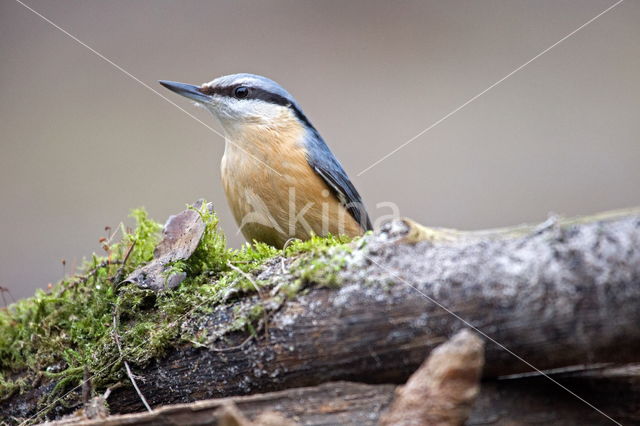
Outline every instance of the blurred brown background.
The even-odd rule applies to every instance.
[[[389,208],[375,208],[380,201],[394,201],[405,215],[427,224],[463,228],[481,228],[544,220],[550,211],[574,216],[640,204],[640,2],[628,0],[361,177],[356,174],[612,4],[614,1],[373,1],[251,1],[28,1],[32,7],[180,105],[219,129],[212,117],[156,84],[158,78],[199,83],[227,73],[254,72],[273,78],[294,94],[360,189],[373,218],[389,213]],[[144,206],[160,222],[201,196],[214,202],[233,246],[242,242],[226,204],[219,178],[219,162],[224,149],[221,138],[80,45],[13,0],[1,0],[0,5],[0,201],[0,283],[20,298],[61,278],[63,257],[70,264],[99,249],[98,240],[105,225],[116,226],[134,206]]]

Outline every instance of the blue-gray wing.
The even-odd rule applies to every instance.
[[[307,158],[311,167],[325,182],[340,202],[365,231],[373,229],[371,223],[361,198],[358,192],[350,180],[343,168],[324,142],[318,135],[314,135],[315,137],[308,141],[308,153]]]

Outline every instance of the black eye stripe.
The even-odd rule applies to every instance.
[[[260,100],[277,105],[288,107],[293,111],[297,118],[311,128],[315,130],[313,126],[307,118],[299,108],[286,98],[282,96],[257,87],[253,87],[243,84],[235,84],[235,85],[220,87],[205,87],[200,89],[200,92],[207,95],[216,95],[235,98],[238,99],[235,93],[236,89],[243,87],[247,87],[248,91],[247,95],[240,100]]]
[[[200,92],[207,95],[216,95],[235,98],[240,97],[247,100],[252,99],[262,100],[271,103],[283,106],[288,106],[292,103],[284,97],[260,88],[248,86],[241,84],[234,85],[221,87],[205,87],[200,89]],[[236,91],[242,88],[247,88],[246,96],[237,96]]]

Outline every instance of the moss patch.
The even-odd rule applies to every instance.
[[[125,379],[120,355],[114,339],[114,332],[119,334],[124,358],[137,365],[144,365],[177,344],[196,344],[202,339],[186,332],[181,326],[187,319],[205,315],[227,300],[230,295],[256,294],[257,288],[273,284],[266,280],[248,279],[247,275],[257,270],[268,260],[280,256],[287,258],[288,272],[292,277],[283,289],[286,296],[292,296],[308,283],[331,286],[339,285],[339,272],[349,251],[349,239],[344,237],[313,238],[308,241],[295,241],[282,251],[261,243],[247,244],[240,249],[227,249],[225,236],[218,230],[218,220],[215,214],[207,211],[205,202],[198,211],[206,225],[203,238],[191,258],[174,264],[171,272],[186,272],[187,278],[176,290],[158,293],[141,289],[131,284],[120,287],[116,285],[123,277],[152,259],[154,249],[160,238],[161,225],[149,218],[143,209],[133,210],[132,215],[137,223],[135,230],[129,231],[121,226],[122,236],[118,242],[104,241],[105,255],[94,255],[80,268],[80,272],[54,285],[47,291],[38,290],[33,297],[20,301],[0,311],[0,401],[25,390],[39,382],[48,381],[56,384],[52,391],[41,401],[42,405],[81,385],[85,369],[92,377],[92,387],[98,391]],[[238,327],[251,329],[264,312],[263,305],[256,305],[246,313],[238,315],[234,322]],[[117,330],[113,328],[115,314],[119,318]],[[75,393],[70,404],[77,402]]]
[[[348,256],[352,249],[349,238],[330,236],[326,238],[315,236],[306,241],[296,241],[285,249],[286,255],[294,257],[288,267],[289,272],[294,276],[282,287],[283,292],[290,297],[297,293],[309,283],[320,287],[338,287],[341,283],[341,278],[339,273],[346,265]]]

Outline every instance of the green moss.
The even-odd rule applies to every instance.
[[[134,218],[137,224],[135,231],[132,233],[128,233],[123,229],[124,236],[118,248],[121,248],[123,244],[128,247],[135,245],[129,256],[128,265],[139,265],[148,261],[153,258],[153,252],[159,240],[159,234],[162,228],[160,224],[148,218],[147,212],[143,209],[134,209],[130,216]],[[122,250],[117,254],[122,255]]]
[[[4,395],[5,398],[10,396],[17,392],[27,388],[28,384],[26,378],[19,378],[12,380],[7,380],[1,372],[0,375],[0,395]]]
[[[173,264],[170,273],[185,272],[188,278],[175,290],[157,293],[130,284],[117,287],[117,282],[141,265],[151,260],[160,237],[161,225],[150,219],[142,208],[131,212],[138,225],[130,232],[121,226],[122,238],[116,243],[105,242],[105,256],[95,255],[81,267],[79,274],[66,278],[47,291],[38,290],[33,297],[19,301],[0,312],[0,400],[22,391],[38,379],[51,380],[56,383],[54,391],[46,397],[51,401],[64,392],[81,385],[85,368],[92,377],[92,384],[97,391],[124,379],[120,353],[113,337],[118,333],[124,358],[137,365],[143,365],[177,344],[201,344],[207,337],[191,335],[181,328],[186,319],[205,315],[225,300],[229,294],[256,293],[256,288],[269,284],[246,276],[276,256],[295,257],[288,265],[293,278],[284,290],[285,295],[292,296],[310,282],[325,286],[339,285],[339,272],[349,251],[348,239],[343,237],[313,238],[307,241],[295,241],[282,251],[261,243],[247,244],[239,249],[227,249],[225,236],[218,230],[218,217],[204,208],[196,209],[206,224],[202,240],[191,258]],[[229,330],[241,330],[255,332],[254,325],[266,312],[261,301],[236,314],[236,319]],[[114,316],[119,326],[114,330]]]
[[[343,235],[341,236],[334,236],[330,234],[326,237],[314,236],[307,240],[293,240],[285,249],[285,255],[290,257],[291,256],[303,253],[314,252],[323,252],[330,248],[338,246],[345,247],[353,240],[351,238]]]
[[[350,238],[343,236],[337,237],[331,235],[325,238],[315,236],[306,241],[297,241],[285,249],[288,256],[298,255],[289,266],[289,270],[294,276],[282,290],[290,297],[299,292],[305,285],[310,284],[321,287],[338,287],[341,283],[340,272],[346,265],[347,258],[353,248]]]
[[[262,318],[266,312],[265,307],[260,303],[256,304],[248,307],[237,306],[234,310],[234,320],[231,324],[228,329],[229,332],[238,331],[247,331],[253,335],[255,335],[256,331],[253,325]]]
[[[21,379],[43,377],[57,380],[54,394],[80,382],[85,366],[91,371],[99,371],[107,359],[117,359],[117,352],[111,336],[114,307],[123,296],[117,293],[113,284],[114,277],[123,276],[144,262],[150,260],[159,236],[160,225],[146,217],[144,210],[139,209],[131,212],[137,223],[136,231],[128,233],[122,226],[123,237],[120,242],[110,246],[105,242],[106,256],[95,255],[81,267],[82,273],[65,279],[47,291],[38,290],[33,297],[19,301],[0,313],[0,370],[4,377],[4,385],[0,387],[0,399],[8,396],[12,389],[7,385],[17,374]],[[99,374],[96,380],[109,379],[105,374]],[[130,249],[128,261],[124,266],[123,261]]]

